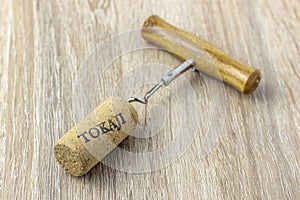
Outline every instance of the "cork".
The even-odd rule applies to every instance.
[[[81,176],[85,174],[89,171],[106,156],[131,133],[135,130],[138,120],[138,116],[136,110],[124,99],[120,97],[110,97],[97,107],[83,120],[70,129],[69,131],[58,140],[54,148],[54,154],[57,161],[61,167],[69,173],[76,176]]]

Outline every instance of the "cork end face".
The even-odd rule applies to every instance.
[[[136,125],[138,122],[138,115],[136,110],[133,106],[129,104],[129,107],[131,118],[134,122]]]
[[[61,167],[69,173],[76,176],[81,176],[87,173],[90,169],[91,168],[87,168],[87,163],[90,163],[91,161],[92,160],[87,157],[82,156],[79,149],[73,149],[63,144],[57,144],[54,149],[54,154],[57,161]]]
[[[259,70],[255,70],[249,77],[245,85],[243,93],[246,94],[250,94],[254,92],[256,90],[260,83],[261,79],[261,74]]]

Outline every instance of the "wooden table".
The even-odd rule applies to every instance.
[[[0,23],[0,142],[0,186],[1,190],[0,199],[299,199],[300,193],[300,150],[300,91],[300,49],[300,1],[296,0],[210,1],[199,0],[175,1],[102,1],[97,0],[81,1],[15,1],[5,0],[1,2]],[[241,61],[256,67],[263,71],[263,80],[258,90],[250,96],[244,95],[218,81],[213,81],[202,74],[200,79],[191,73],[184,75],[196,91],[200,110],[194,111],[200,113],[204,121],[198,121],[199,128],[195,140],[183,155],[165,168],[147,173],[134,174],[113,169],[102,164],[98,165],[84,177],[74,177],[64,172],[56,162],[53,153],[53,147],[58,138],[74,125],[73,88],[81,65],[97,45],[116,34],[140,28],[144,20],[151,14],[156,14],[173,24],[197,35],[221,48]],[[141,50],[117,59],[106,73],[106,78],[98,88],[105,88],[105,83],[116,84],[121,74],[144,63],[156,62],[171,66],[179,64],[178,60],[166,53],[158,50]],[[213,119],[209,112],[205,110],[213,91],[209,91],[210,82],[221,87],[215,93],[226,100],[226,111],[222,117],[225,124],[215,145],[210,152],[201,157],[201,135],[205,133],[205,126]],[[162,90],[160,95],[153,97],[153,102],[173,100]],[[134,143],[141,149],[136,139],[132,138],[122,146]],[[165,111],[177,110],[173,106],[166,103]],[[153,145],[160,142],[158,133],[152,141]],[[172,112],[168,117],[176,119],[176,112]],[[147,145],[150,139],[141,140],[142,145]],[[166,127],[174,126],[172,120]],[[203,80],[209,80],[204,88]]]

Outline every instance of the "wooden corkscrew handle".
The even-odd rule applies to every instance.
[[[192,34],[171,25],[156,15],[151,15],[144,23],[142,27],[142,36],[147,40],[159,46],[173,54],[181,60],[186,60],[190,58],[194,59],[197,69],[230,85],[245,94],[250,94],[258,87],[261,77],[260,71],[235,59],[226,53]]]

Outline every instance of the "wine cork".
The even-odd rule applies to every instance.
[[[82,121],[72,128],[63,136],[58,140],[54,148],[54,154],[57,161],[63,169],[75,176],[81,176],[85,174],[90,170],[115,148],[120,143],[131,133],[135,130],[138,120],[138,116],[136,111],[127,101],[120,97],[110,97],[100,105]]]
[[[156,15],[152,15],[146,19],[142,27],[142,34],[143,38],[159,46],[173,54],[181,60],[186,60],[192,58],[195,62],[197,69],[213,77],[221,80],[245,94],[250,94],[258,87],[261,78],[261,74],[259,70],[243,63],[235,59],[223,51],[194,35],[176,27],[168,23]],[[213,61],[209,63],[204,59],[203,55],[209,55],[207,57]]]

